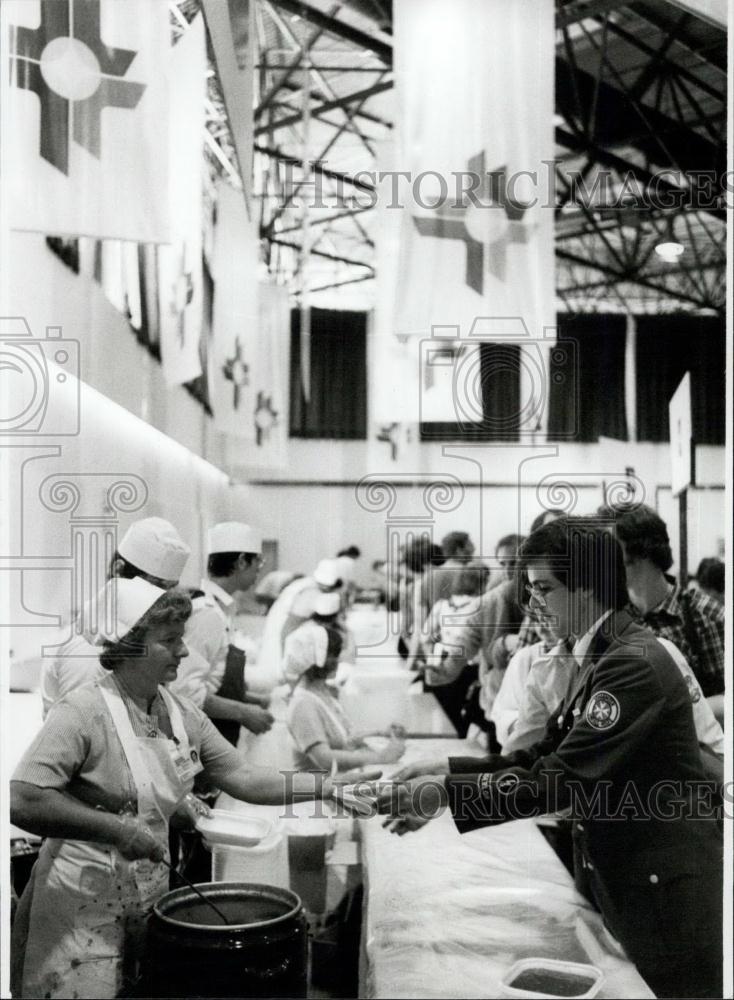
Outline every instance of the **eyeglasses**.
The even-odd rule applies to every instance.
[[[537,584],[526,584],[525,587],[526,592],[532,597],[541,600],[545,602],[546,596],[555,589],[553,586],[546,584]]]

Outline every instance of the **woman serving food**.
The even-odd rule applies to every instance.
[[[16,769],[11,782],[11,822],[46,839],[19,905],[13,930],[12,965],[13,996],[30,997],[113,997],[136,980],[146,918],[153,904],[168,888],[168,822],[193,786],[194,776],[202,770],[217,786],[240,800],[269,804],[331,795],[331,781],[315,782],[312,775],[296,775],[286,784],[278,771],[248,766],[246,759],[221,736],[210,721],[191,701],[171,695],[163,686],[175,678],[180,660],[188,654],[182,635],[191,610],[190,598],[178,590],[165,591],[140,578],[110,580],[97,599],[98,618],[112,623],[97,635],[101,664],[110,673],[100,681],[75,690],[55,706]]]
[[[373,764],[397,762],[404,753],[405,743],[398,727],[393,727],[386,733],[369,733],[357,734],[339,702],[339,694],[334,682],[345,641],[344,634],[338,623],[340,599],[338,594],[321,594],[314,601],[312,618],[287,636],[284,651],[284,668],[287,681],[294,688],[288,707],[288,725],[295,747],[296,766],[304,770],[339,771]],[[369,736],[389,736],[383,747],[371,747],[364,740]]]

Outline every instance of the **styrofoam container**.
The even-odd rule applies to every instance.
[[[230,811],[215,809],[210,817],[202,817],[197,820],[196,826],[206,842],[211,846],[223,845],[237,847],[254,847],[271,834],[273,827],[272,822],[262,817],[255,817]]]
[[[506,998],[546,998],[546,1000],[589,1000],[597,995],[605,978],[603,972],[594,965],[577,963],[545,958],[530,958],[517,961],[503,977],[501,982],[502,996]],[[541,985],[539,981],[537,990],[517,987],[510,985],[524,973],[536,973],[539,979],[545,976],[546,982]],[[551,988],[554,977],[566,977],[572,990],[572,978],[578,978],[579,991],[553,992]]]

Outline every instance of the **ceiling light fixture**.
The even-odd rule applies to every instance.
[[[667,263],[675,263],[684,252],[684,247],[680,242],[668,240],[657,244],[654,249],[656,253]]]

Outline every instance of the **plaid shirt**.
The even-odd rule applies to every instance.
[[[710,696],[724,692],[724,631],[725,615],[724,608],[717,602],[698,590],[681,591],[680,587],[671,577],[665,576],[674,586],[663,602],[646,614],[637,617],[658,636],[672,641],[685,656],[705,695]]]

